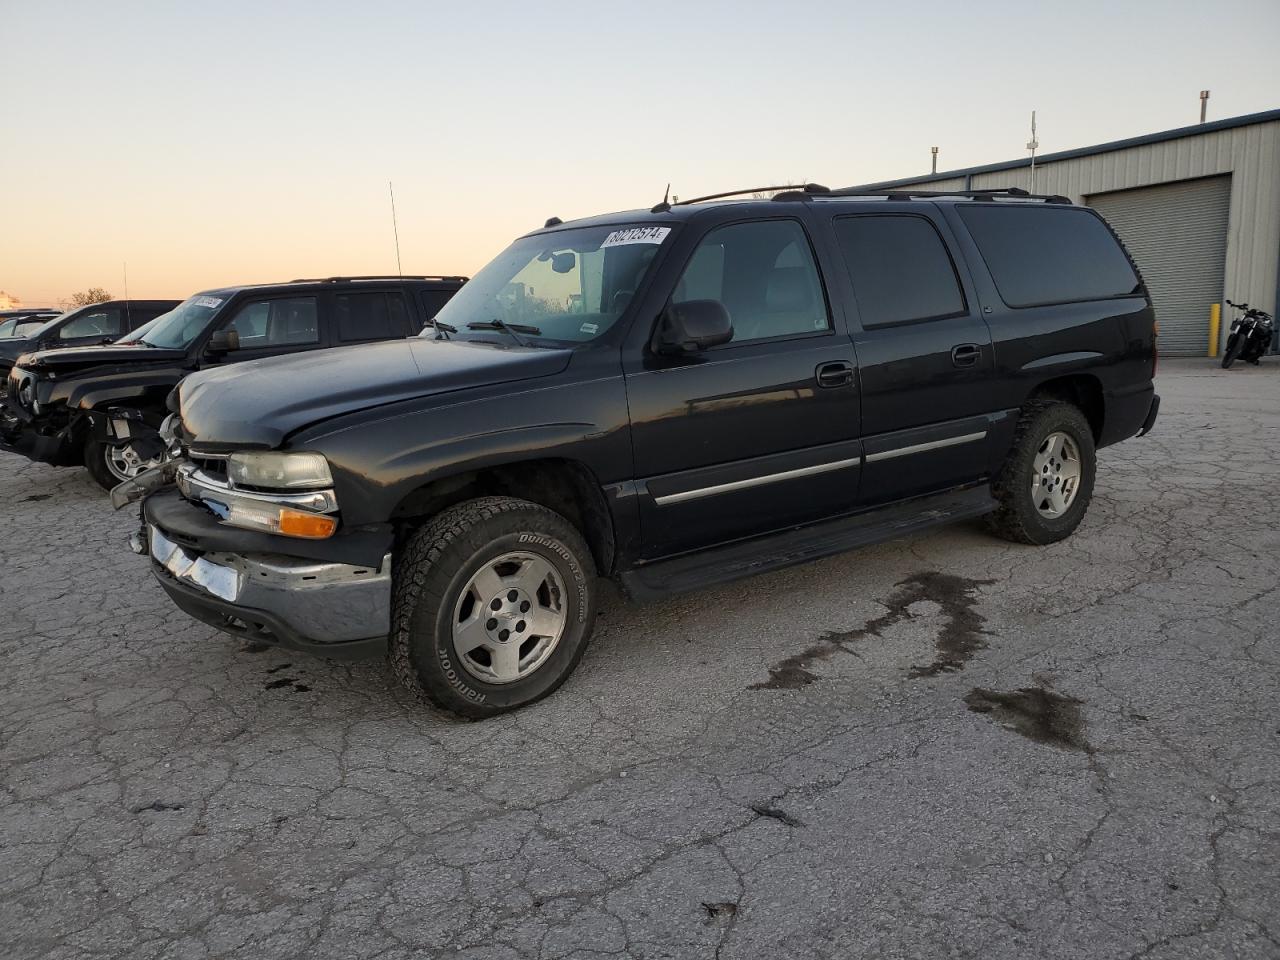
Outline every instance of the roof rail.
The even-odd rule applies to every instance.
[[[931,199],[943,197],[958,197],[976,200],[998,200],[1002,199],[1031,200],[1049,203],[1072,205],[1070,198],[1060,195],[1032,194],[1021,188],[1015,187],[968,190],[929,190],[897,189],[875,190],[855,187],[829,191],[825,196],[837,198],[846,197],[884,197],[892,201],[919,199]]]
[[[714,200],[757,193],[769,193],[774,195],[771,199],[796,199],[815,194],[829,194],[829,189],[823,185],[811,183],[800,185],[792,184],[773,186],[757,187],[731,191],[702,196],[686,200],[681,200],[674,204],[681,206]]]
[[[468,278],[461,276],[395,275],[367,275],[365,276],[336,276],[321,278],[299,278],[289,281],[289,283],[338,283],[356,281],[383,280],[413,280],[455,282],[466,282]]]

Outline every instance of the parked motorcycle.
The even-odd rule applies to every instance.
[[[1264,311],[1242,304],[1226,300],[1228,305],[1244,312],[1243,316],[1233,319],[1221,364],[1224,369],[1230,368],[1238,358],[1256,365],[1269,348],[1273,335],[1274,321],[1272,316]]]

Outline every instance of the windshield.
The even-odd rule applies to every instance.
[[[670,226],[607,226],[572,229],[519,239],[482,269],[437,314],[440,323],[458,330],[449,336],[470,335],[508,325],[522,341],[586,342],[604,334],[618,320],[645,279],[661,245],[671,232]],[[421,335],[434,338],[438,331],[428,326]]]
[[[186,349],[206,327],[209,321],[225,301],[221,297],[206,295],[196,295],[183,302],[171,311],[147,323],[145,331],[141,328],[129,338],[130,342],[142,342],[151,346],[172,349]]]
[[[11,336],[32,338],[40,336],[48,332],[70,315],[62,314],[52,318],[44,317],[29,317],[18,320],[17,325]]]
[[[137,343],[162,320],[169,315],[165,313],[151,320],[140,326],[126,336],[116,341],[117,344],[130,344]]]

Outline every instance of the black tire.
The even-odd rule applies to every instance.
[[[443,709],[468,718],[482,718],[517,709],[549,695],[565,681],[580,661],[592,633],[596,608],[596,570],[590,550],[578,530],[560,514],[538,504],[509,497],[484,497],[458,504],[433,517],[408,540],[395,565],[389,659],[397,679],[415,695]],[[511,552],[534,554],[551,564],[564,587],[563,606],[565,622],[562,634],[547,659],[527,676],[507,683],[490,683],[470,673],[453,647],[453,614],[473,575],[487,562]]]
[[[1243,339],[1237,334],[1233,334],[1229,339],[1223,357],[1221,364],[1223,369],[1229,369],[1239,356],[1243,347]]]
[[[86,469],[92,478],[105,490],[109,491],[122,482],[122,478],[117,478],[107,465],[108,446],[90,435],[85,445],[84,452],[84,462]]]
[[[993,481],[993,494],[1000,507],[987,518],[989,529],[999,537],[1013,542],[1042,545],[1060,541],[1073,533],[1083,519],[1093,492],[1096,470],[1096,453],[1092,429],[1081,411],[1070,403],[1048,400],[1033,400],[1024,405],[1016,427],[1013,443],[1007,460]],[[1080,473],[1074,497],[1060,517],[1049,517],[1040,512],[1032,495],[1034,460],[1050,435],[1059,432],[1067,435],[1074,443],[1079,453]]]

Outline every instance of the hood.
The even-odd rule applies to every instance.
[[[18,356],[31,350],[33,345],[31,338],[23,337],[14,337],[10,338],[0,338],[0,362],[7,366],[12,365]]]
[[[288,435],[304,427],[351,412],[445,392],[549,376],[564,370],[572,354],[572,350],[513,346],[502,344],[412,338],[364,345],[320,350],[226,366],[201,372],[185,379],[181,386],[181,409],[184,432],[191,441],[219,446],[279,447]]]
[[[43,350],[27,355],[22,364],[24,368],[39,372],[49,371],[64,374],[97,367],[128,365],[150,366],[154,364],[171,363],[186,356],[184,351],[164,349],[137,345],[107,345]]]

